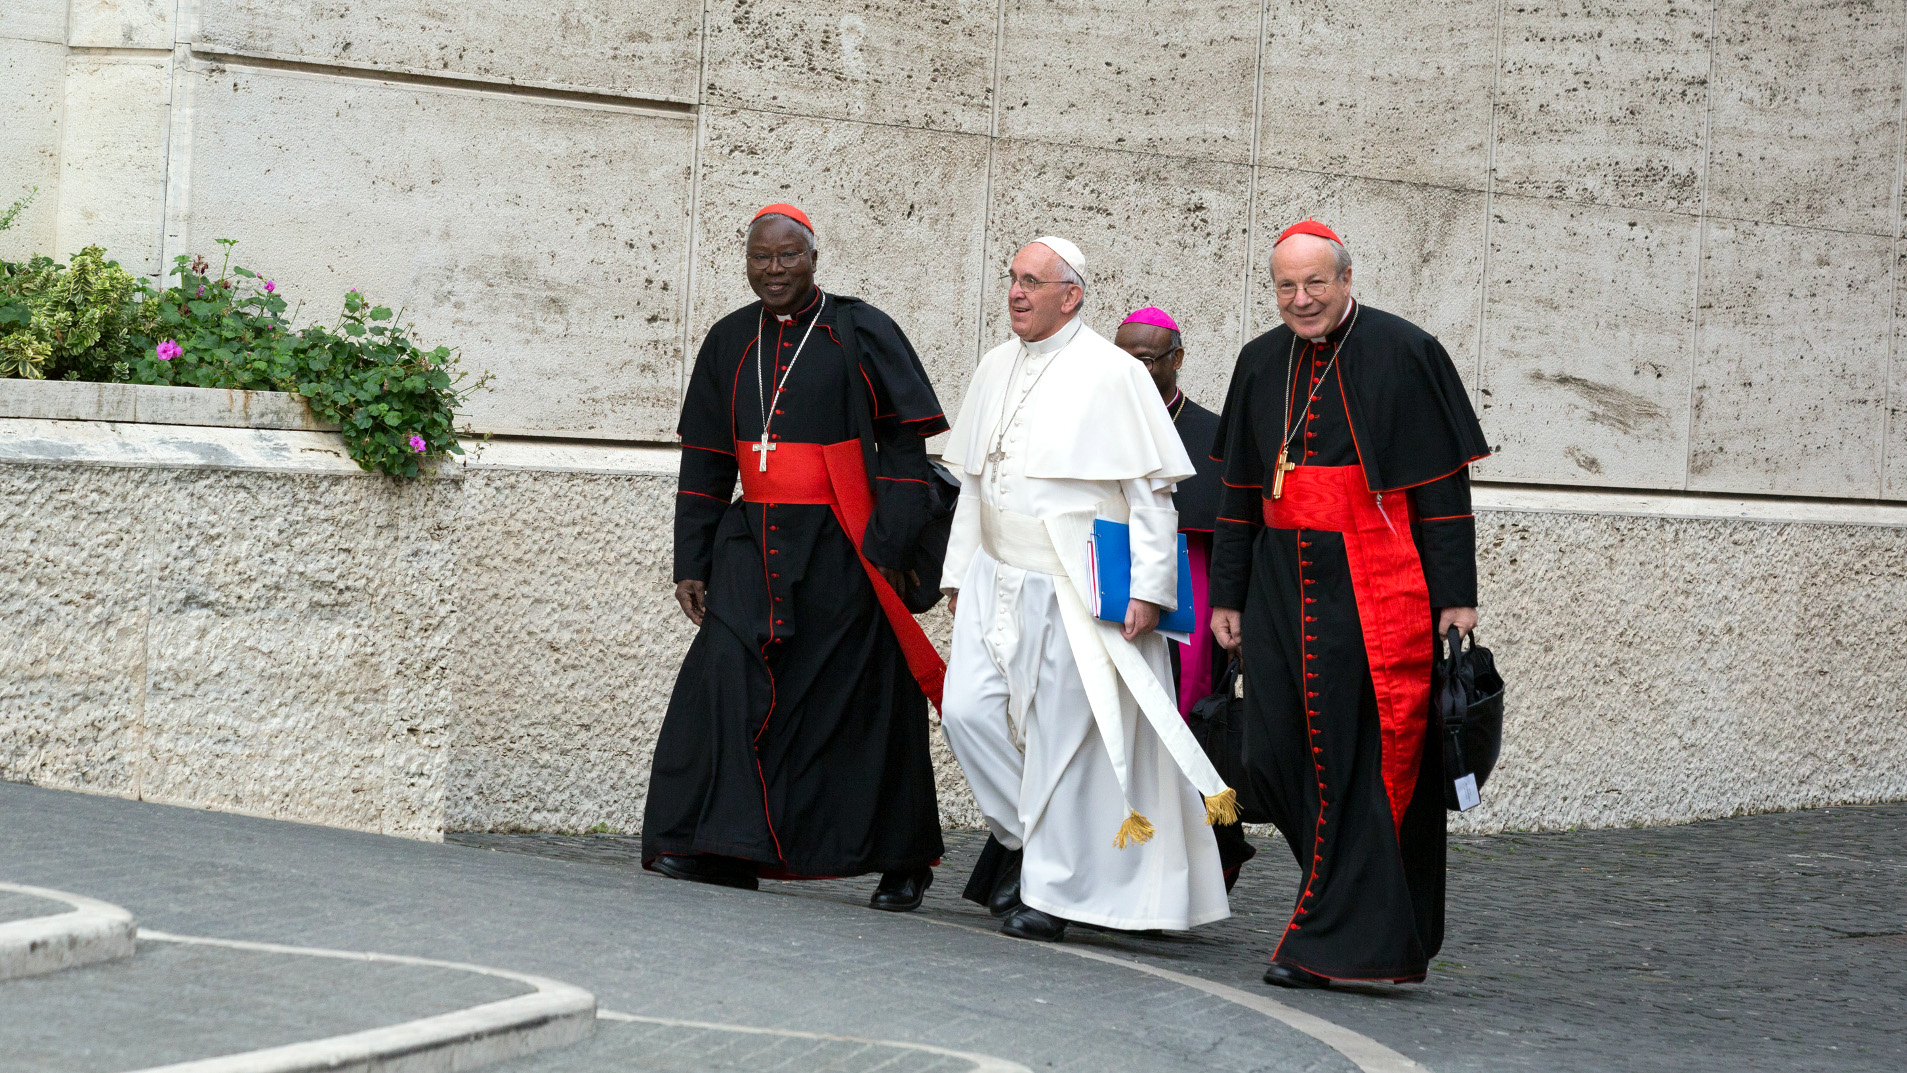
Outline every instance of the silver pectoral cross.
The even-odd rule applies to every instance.
[[[986,456],[986,461],[997,467],[1007,456],[1003,449],[997,448]]]
[[[758,472],[765,472],[767,467],[768,453],[777,449],[778,445],[769,442],[764,434],[763,440],[751,446],[752,450],[759,455]]]

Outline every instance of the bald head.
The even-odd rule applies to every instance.
[[[1322,237],[1309,234],[1294,234],[1277,244],[1272,255],[1272,272],[1280,314],[1285,324],[1302,338],[1318,340],[1332,331],[1343,318],[1351,299],[1351,258],[1345,247]]]

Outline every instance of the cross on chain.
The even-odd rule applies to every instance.
[[[765,430],[762,441],[752,445],[752,450],[759,455],[758,472],[766,472],[769,452],[776,451],[778,444],[767,441],[767,434]]]

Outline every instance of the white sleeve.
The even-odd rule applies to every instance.
[[[1130,513],[1131,582],[1129,595],[1169,610],[1177,609],[1177,546],[1178,516],[1172,502],[1170,488],[1155,489],[1151,480],[1143,478],[1120,482]]]
[[[978,477],[963,470],[960,474],[961,488],[951,525],[940,577],[942,594],[950,595],[957,593],[964,579],[980,540],[980,511],[982,507]]]

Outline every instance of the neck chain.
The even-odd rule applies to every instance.
[[[755,449],[759,456],[758,470],[766,472],[769,451],[776,449],[770,443],[770,428],[774,414],[773,410],[808,340],[825,309],[826,295],[818,290],[819,297],[816,311],[787,365],[777,380],[772,397],[767,395],[765,384],[763,339],[765,326],[766,308],[765,303],[758,319],[757,360],[758,403],[762,418],[762,429],[760,442]]]
[[[1175,423],[1189,400],[1184,394],[1182,390],[1176,390],[1176,397],[1173,401],[1178,402],[1176,408],[1170,408],[1170,417]]]
[[[1293,439],[1303,428],[1310,415],[1311,408],[1318,398],[1318,388],[1314,385],[1309,391],[1301,420],[1293,426],[1290,409],[1295,383],[1295,353],[1298,337],[1294,331],[1292,344],[1288,354],[1284,411],[1284,436],[1279,453],[1279,462],[1283,465]],[[1348,326],[1333,348],[1331,357],[1319,379],[1330,373],[1335,364],[1344,341],[1348,338],[1354,328],[1361,306],[1354,306]]]
[[[1049,359],[1047,364],[1034,378],[1015,403],[1011,412],[1005,415],[1000,425],[993,448],[985,458],[995,466],[994,478],[998,480],[998,465],[1006,457],[1003,447],[1004,440],[1013,420],[1044,376],[1057,362],[1057,358],[1070,343],[1070,338],[1067,343],[1055,350]],[[1023,341],[1019,353],[1016,357],[1014,369],[1009,378],[1009,389],[1018,378],[1024,359],[1031,353]]]

